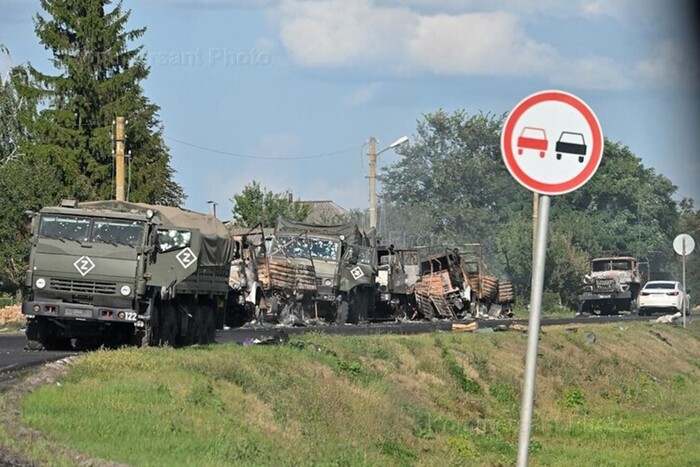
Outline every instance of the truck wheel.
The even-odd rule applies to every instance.
[[[348,320],[349,310],[349,304],[345,299],[338,305],[337,309],[336,324],[346,324]]]

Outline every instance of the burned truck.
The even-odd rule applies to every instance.
[[[33,350],[67,348],[74,342],[87,346],[135,344],[140,345],[182,345],[213,342],[220,314],[224,311],[233,246],[231,238],[224,225],[214,217],[178,208],[117,201],[74,202],[65,200],[59,207],[46,207],[33,216],[30,262],[25,282],[30,291],[21,311],[27,318],[27,348]]]
[[[355,323],[373,318],[375,310],[374,301],[376,270],[376,256],[373,244],[373,234],[364,233],[354,224],[322,225],[304,223],[280,219],[269,242],[269,248],[259,260],[258,275],[266,294],[270,312],[284,322],[318,320],[340,324]]]
[[[414,291],[414,285],[418,277],[417,250],[396,249],[393,245],[380,245],[376,247],[377,263],[376,290],[376,312],[375,319],[409,319],[415,317],[416,311]]]
[[[443,318],[451,319],[465,317],[469,312],[469,304],[471,297],[471,288],[460,256],[455,249],[439,246],[422,248],[418,251],[419,265],[419,276],[414,286],[414,291],[417,311],[425,319]]]
[[[414,286],[417,309],[422,316],[429,319],[436,318],[450,319],[471,317],[475,318],[489,316],[493,318],[514,316],[511,309],[515,299],[513,284],[509,281],[500,279],[486,272],[480,253],[480,245],[469,245],[478,249],[470,249],[464,254],[459,248],[447,247],[431,247],[419,249],[419,277]]]
[[[610,256],[606,257],[596,258],[591,261],[591,272],[584,277],[582,293],[578,296],[579,306],[578,313],[599,313],[603,315],[611,315],[625,310],[637,313],[638,309],[638,295],[640,290],[648,280],[648,262],[641,262],[634,256]]]

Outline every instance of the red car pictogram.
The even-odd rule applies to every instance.
[[[545,158],[545,152],[548,146],[545,130],[541,128],[531,127],[524,127],[520,135],[517,140],[518,155],[522,155],[524,150],[527,149],[538,150],[541,158]]]

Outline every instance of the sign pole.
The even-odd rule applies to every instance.
[[[684,295],[683,300],[683,328],[686,328],[686,309],[688,305],[687,303],[686,282],[686,240],[684,236],[682,239],[682,269],[683,291]]]
[[[534,402],[537,357],[539,334],[541,318],[547,238],[550,202],[550,196],[542,195],[539,198],[539,205],[535,257],[533,263],[533,272],[531,286],[530,313],[529,317],[526,361],[521,408],[519,442],[517,462],[517,467],[526,467],[528,463],[529,446]]]

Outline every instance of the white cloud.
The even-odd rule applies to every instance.
[[[408,40],[408,55],[418,67],[438,74],[494,75],[498,74],[513,75],[526,75],[546,69],[556,55],[554,48],[537,42],[527,37],[518,24],[515,16],[507,13],[475,13],[473,14],[421,16],[415,34]]]
[[[284,0],[273,15],[279,28],[280,40],[293,62],[302,67],[336,69],[360,68],[403,75],[426,73],[450,76],[518,76],[539,78],[552,85],[574,88],[620,90],[635,86],[657,85],[676,78],[680,71],[678,51],[665,43],[649,58],[638,63],[619,63],[606,56],[577,56],[538,40],[527,34],[524,26],[527,15],[580,17],[607,16],[619,21],[635,17],[634,1],[604,2],[600,0],[549,0],[531,1],[517,0],[473,1],[441,0],[434,2],[419,0]],[[350,102],[365,103],[378,92],[378,88],[367,87],[359,90],[350,98]],[[647,12],[655,10],[645,4],[650,0],[639,0],[644,2]]]
[[[384,60],[390,60],[396,45],[401,43],[412,30],[411,24],[417,21],[416,15],[407,10],[376,7],[368,0],[360,0],[349,2],[342,0],[332,0],[327,2],[307,1],[284,1],[276,15],[279,22],[281,41],[296,62],[304,66],[354,66],[358,64],[378,63]]]

